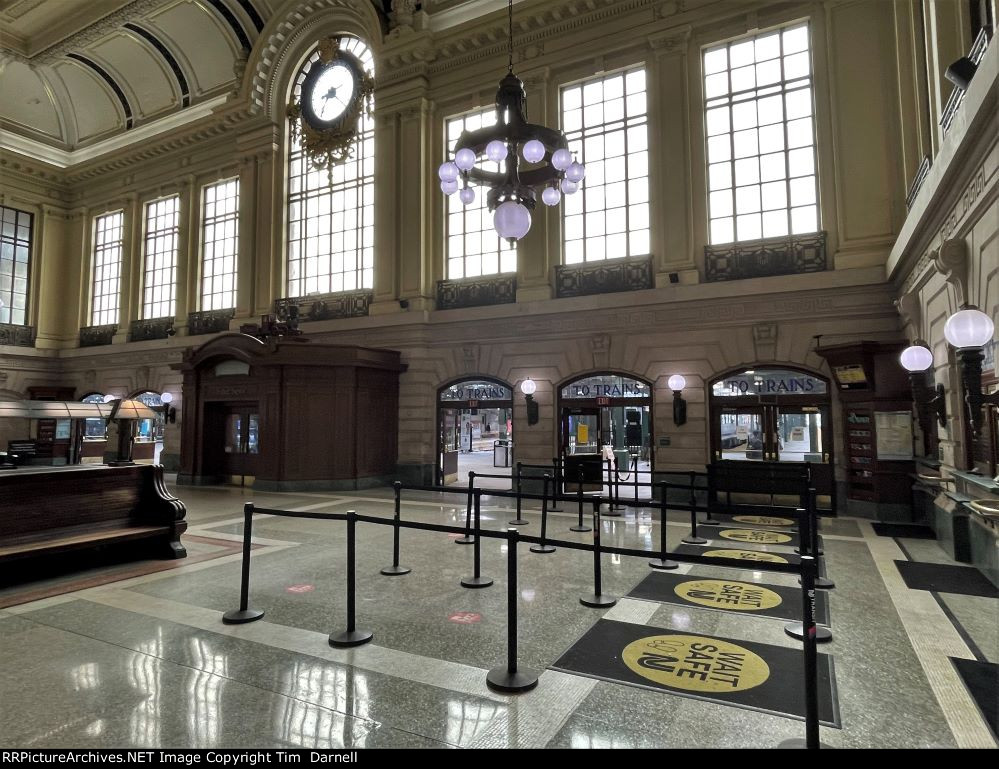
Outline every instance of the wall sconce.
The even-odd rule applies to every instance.
[[[962,309],[950,316],[945,325],[944,334],[948,342],[957,349],[957,356],[960,361],[962,378],[972,435],[977,438],[980,433],[982,409],[986,403],[999,405],[999,393],[988,395],[983,394],[981,383],[982,363],[984,358],[983,347],[992,340],[994,333],[994,323],[990,317],[973,306],[965,305]]]
[[[686,402],[682,397],[682,391],[686,385],[686,380],[682,375],[674,374],[669,377],[667,384],[669,389],[673,391],[673,420],[675,425],[679,426],[685,424],[686,420]]]
[[[927,372],[933,363],[933,354],[922,340],[917,340],[900,354],[900,363],[909,373],[916,413],[925,442],[930,429],[930,417],[934,412],[941,427],[946,427],[946,408],[945,389],[942,384],[938,384],[932,389],[927,386]],[[928,448],[928,443],[924,443],[924,449]]]
[[[521,383],[520,388],[525,397],[527,409],[528,425],[533,425],[539,423],[539,409],[538,405],[534,400],[533,396],[537,389],[537,385],[531,378],[527,378]]]
[[[176,408],[170,405],[173,399],[173,395],[168,392],[164,392],[161,396],[161,401],[164,405],[164,413],[165,421],[170,424],[174,424],[176,420]]]

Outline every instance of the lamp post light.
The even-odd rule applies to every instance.
[[[945,324],[944,335],[948,342],[957,350],[972,436],[976,438],[980,435],[982,409],[986,403],[999,405],[999,393],[986,395],[982,392],[981,377],[984,354],[982,348],[994,338],[994,323],[989,316],[975,307],[967,305],[952,315]]]
[[[528,424],[531,425],[537,424],[539,420],[539,410],[537,402],[535,402],[533,396],[537,388],[537,384],[529,377],[521,382],[520,388],[525,397],[526,404],[527,408]]]
[[[159,397],[164,406],[164,417],[166,422],[170,424],[174,424],[176,420],[176,408],[172,406],[173,396],[171,392],[165,392]]]
[[[924,444],[924,454],[929,452],[928,438],[931,427],[931,414],[935,415],[941,427],[946,427],[946,408],[945,389],[942,384],[937,384],[934,389],[927,385],[928,371],[933,363],[933,355],[923,341],[917,340],[900,354],[900,363],[909,373],[916,413],[923,436]]]
[[[673,393],[673,420],[675,425],[679,426],[685,424],[686,420],[686,402],[682,397],[682,392],[686,385],[685,377],[675,373],[668,378],[667,385]]]

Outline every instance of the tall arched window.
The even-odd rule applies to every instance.
[[[325,168],[315,169],[304,154],[300,142],[292,137],[290,144],[288,178],[288,274],[287,293],[291,297],[373,288],[374,120],[363,112],[359,121],[359,132],[351,159],[334,167],[328,177]],[[373,75],[373,56],[367,45],[355,37],[340,37],[340,48],[358,57],[368,73]],[[319,60],[318,49],[305,62],[293,81],[293,98],[300,99],[302,85],[309,71]]]

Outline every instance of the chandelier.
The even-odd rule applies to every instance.
[[[456,193],[466,207],[476,199],[475,184],[487,189],[486,200],[497,235],[513,243],[527,234],[531,225],[531,211],[535,210],[539,188],[542,202],[548,206],[558,205],[563,194],[575,194],[585,175],[584,165],[574,160],[563,132],[526,121],[526,94],[523,83],[513,72],[513,0],[508,1],[508,73],[500,82],[496,97],[496,124],[473,131],[463,131],[457,142],[453,159],[445,162],[438,169],[441,191],[450,196]],[[482,158],[505,166],[499,171],[489,171],[477,165]],[[521,169],[521,159],[528,165]]]

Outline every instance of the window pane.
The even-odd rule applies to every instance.
[[[468,206],[462,203],[457,193],[446,197],[446,222],[448,280],[516,271],[516,245],[499,238],[494,229],[492,215],[487,208],[485,187],[474,187],[475,198]],[[447,157],[453,158],[458,139],[464,131],[473,131],[480,127],[495,124],[496,117],[495,108],[489,108],[446,120],[448,140]],[[577,87],[563,92],[563,105],[569,103],[579,107],[582,89]],[[489,171],[500,171],[500,164],[480,159],[476,166]]]
[[[808,23],[798,23],[793,26],[749,36],[703,51],[708,191],[709,237],[711,244],[785,236],[790,232],[815,232],[819,226],[816,194],[814,129]],[[734,193],[728,190],[734,182]]]
[[[123,254],[123,212],[119,211],[96,217],[94,223],[94,245],[92,261],[91,302],[91,325],[111,325],[119,323],[120,278]]]
[[[563,220],[564,263],[571,264],[649,253],[648,175],[649,169],[645,81],[644,69],[639,68],[592,79],[562,89],[562,125],[572,149],[586,166],[586,177],[579,192],[564,197],[562,206]],[[725,133],[724,140],[728,144],[728,108],[710,118],[717,131]],[[575,100],[574,93],[582,93],[582,109],[580,119],[571,114]],[[621,117],[626,117],[627,130],[622,130]],[[619,104],[623,104],[623,116]]]
[[[238,237],[239,179],[233,179],[206,186],[203,191],[202,276],[201,311],[235,308],[236,303],[235,280]],[[320,216],[320,231],[329,232],[329,216]]]
[[[3,224],[0,234],[0,323],[27,325],[27,307],[29,264],[33,225],[33,214],[6,207],[0,207],[0,220]]]
[[[288,235],[288,297],[300,297],[308,294],[368,289],[373,288],[370,250],[374,235],[373,191],[374,187],[374,120],[362,110],[351,160],[333,167],[328,179],[326,171],[314,169],[304,153],[299,141],[292,139],[289,156]],[[359,38],[340,37],[340,46],[358,56],[368,74],[373,74],[373,54]],[[293,94],[299,97],[306,75],[319,59],[317,50],[308,59],[296,77],[293,86]],[[450,141],[452,127],[448,125],[447,132]],[[229,301],[224,298],[212,301]]]
[[[179,235],[179,195],[151,202],[146,205],[144,247],[143,319],[174,317],[175,312],[177,251]]]

